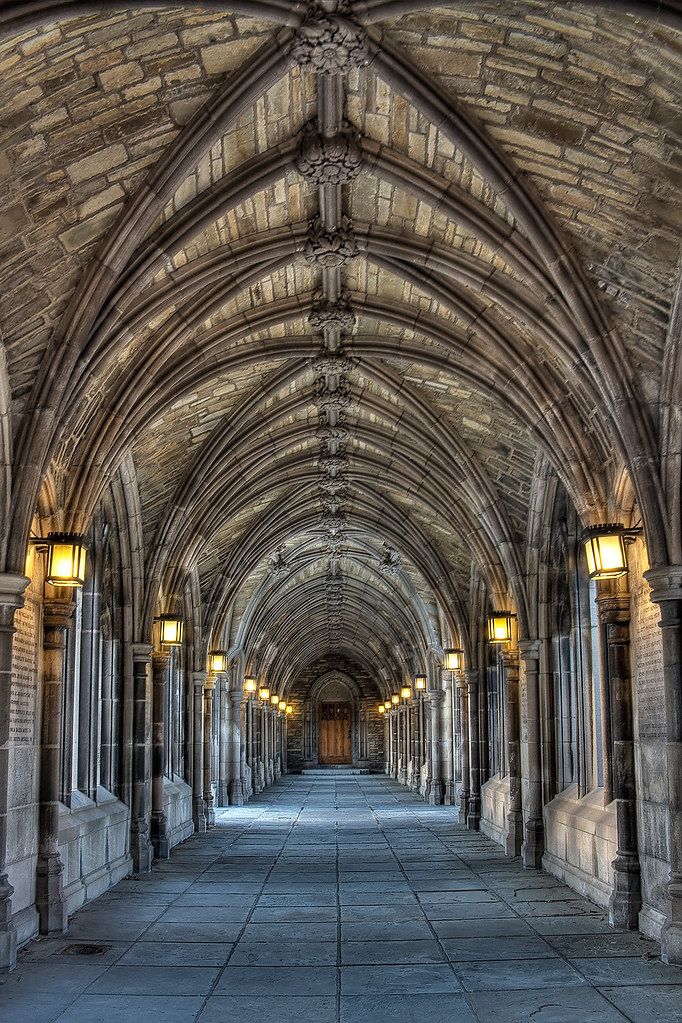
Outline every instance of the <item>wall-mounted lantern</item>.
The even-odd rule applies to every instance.
[[[412,698],[412,690],[410,686],[405,686],[401,688],[400,695],[402,699],[406,701]]]
[[[399,704],[400,700],[400,698],[398,694],[393,694],[391,697],[391,704],[395,706]]]
[[[58,532],[50,532],[46,538],[31,538],[30,543],[47,553],[47,561],[45,582],[57,587],[83,587],[85,580],[85,576],[87,556],[87,540],[82,534]]]
[[[214,674],[222,673],[227,671],[228,660],[226,651],[220,650],[209,651],[209,671]]]
[[[516,615],[507,611],[494,611],[488,618],[488,638],[490,642],[499,644],[510,643],[512,638],[512,623]]]
[[[245,676],[243,683],[243,689],[245,693],[252,694],[256,693],[257,689],[257,683],[255,677],[251,676]]]
[[[259,690],[259,698],[264,702],[269,702],[270,698],[270,690],[264,687]]]
[[[168,613],[157,616],[156,621],[158,628],[158,641],[161,646],[181,646],[183,641],[184,633],[184,621],[176,615]]]
[[[625,575],[628,571],[626,551],[626,542],[639,533],[639,529],[627,530],[619,523],[608,523],[589,527],[583,531],[583,541],[585,548],[589,577],[596,580],[614,579]]]
[[[459,648],[450,648],[444,650],[444,669],[450,671],[458,671],[462,669],[463,663],[463,651]]]
[[[419,674],[414,677],[414,683],[416,691],[425,691],[427,688],[427,676],[424,674]]]

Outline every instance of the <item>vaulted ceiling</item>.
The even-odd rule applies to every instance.
[[[679,251],[681,165],[676,107],[681,51],[675,4],[635,5],[469,2],[234,2],[189,5],[53,3],[4,5],[0,18],[0,328],[5,349],[13,429],[12,528],[2,538],[7,565],[17,563],[41,486],[64,525],[86,529],[106,488],[133,456],[149,611],[180,596],[190,576],[197,582],[206,634],[221,638],[259,669],[289,679],[307,662],[338,650],[389,681],[425,667],[433,651],[468,636],[469,609],[482,580],[492,600],[513,600],[523,621],[528,512],[536,467],[551,463],[585,522],[610,510],[612,485],[622,465],[650,463]]]

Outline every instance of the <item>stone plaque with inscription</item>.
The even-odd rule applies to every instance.
[[[15,631],[13,647],[13,671],[10,707],[9,740],[11,744],[32,744],[35,740],[36,705],[37,697],[37,652],[36,633],[38,617],[37,602],[27,594],[23,608],[19,609],[15,615]]]

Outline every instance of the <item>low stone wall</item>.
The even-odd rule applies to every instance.
[[[172,780],[164,777],[164,804],[168,824],[169,842],[171,848],[186,840],[194,831],[192,808],[192,788],[176,775]]]
[[[97,803],[79,792],[73,792],[71,808],[60,806],[59,849],[64,866],[64,894],[67,911],[69,915],[116,884],[132,870],[132,862],[129,851],[130,809],[104,789],[99,789]]]
[[[604,805],[603,790],[597,789],[579,799],[577,786],[573,785],[558,795],[544,808],[545,850],[542,863],[544,869],[602,907],[607,908],[613,885],[611,863],[616,854],[617,842],[615,804]]]
[[[501,845],[505,845],[507,830],[507,815],[510,797],[509,790],[509,776],[502,777],[495,775],[481,786],[481,809],[480,830],[489,837]]]

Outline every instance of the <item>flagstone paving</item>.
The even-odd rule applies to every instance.
[[[289,776],[243,807],[218,812],[215,829],[187,841],[146,877],[130,878],[74,916],[66,937],[38,939],[21,952],[18,970],[0,980],[0,1019],[5,1023],[302,1023],[446,1023],[682,1023],[682,971],[660,963],[658,946],[635,933],[614,932],[603,912],[548,875],[526,871],[490,840],[459,825],[454,808],[430,807],[391,780],[380,776],[356,776],[341,780]]]

